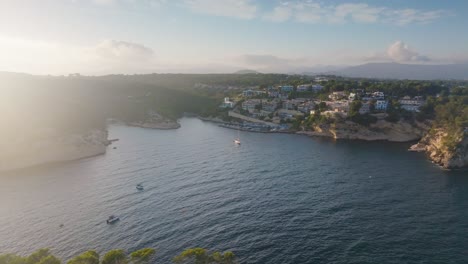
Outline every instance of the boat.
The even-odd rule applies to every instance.
[[[136,187],[137,190],[142,190],[145,188],[141,185],[143,184],[137,184]]]
[[[240,134],[240,130],[238,130],[238,135],[236,139],[234,139],[234,143],[237,145],[241,145],[241,143],[239,135]]]
[[[112,224],[120,220],[119,217],[117,217],[113,215],[111,215],[111,217],[110,215],[106,221],[107,224]]]

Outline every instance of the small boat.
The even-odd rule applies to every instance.
[[[143,184],[137,184],[136,187],[137,190],[142,190],[145,188],[141,185]]]
[[[234,139],[234,143],[237,145],[241,145],[240,136],[240,129],[237,130],[238,134],[236,139]]]
[[[113,215],[111,215],[106,221],[107,224],[112,224],[120,220],[119,217],[117,217]]]

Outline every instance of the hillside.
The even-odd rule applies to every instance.
[[[353,66],[334,72],[334,74],[341,75],[347,77],[375,78],[380,79],[400,79],[423,80],[448,79],[468,79],[468,64],[456,64],[434,65],[398,64],[400,63],[369,63],[364,65]]]

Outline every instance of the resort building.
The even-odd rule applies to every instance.
[[[312,85],[312,90],[313,92],[317,92],[321,91],[324,87],[324,86],[316,84],[314,85]]]
[[[366,114],[368,114],[370,111],[370,103],[368,102],[364,102],[359,110],[359,112],[361,115]]]
[[[233,108],[235,104],[234,102],[230,101],[230,98],[229,97],[225,97],[224,100],[224,101],[221,106],[223,108]]]
[[[278,87],[280,88],[281,92],[292,92],[294,89],[295,88],[291,85],[286,85]]]
[[[404,97],[398,101],[400,104],[401,108],[411,112],[418,112],[420,107],[425,103],[422,97],[421,96],[417,96],[413,98],[410,97],[410,96],[406,96]]]
[[[305,92],[310,91],[311,87],[311,85],[309,84],[301,84],[303,85],[298,85],[296,90],[298,91],[296,92]]]
[[[381,111],[386,111],[388,106],[388,101],[384,100],[377,100],[375,104],[375,109]]]

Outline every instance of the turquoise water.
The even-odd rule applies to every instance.
[[[284,134],[263,134],[240,132],[242,144],[239,148],[232,143],[238,132],[190,118],[184,118],[180,129],[166,131],[117,126],[110,126],[110,138],[118,138],[105,155],[62,164],[0,174],[0,252],[27,253],[42,247],[50,247],[54,253],[64,259],[88,249],[97,249],[100,253],[113,248],[136,249],[152,246],[157,249],[158,263],[168,263],[173,256],[190,247],[203,247],[222,251],[233,250],[241,263],[468,263],[468,174],[464,171],[452,172],[444,171],[427,161],[423,155],[405,151],[410,144],[392,144],[380,142],[339,141]],[[104,223],[110,214],[118,215],[122,220],[114,225]],[[135,189],[136,183],[143,183],[145,190],[140,192]]]

